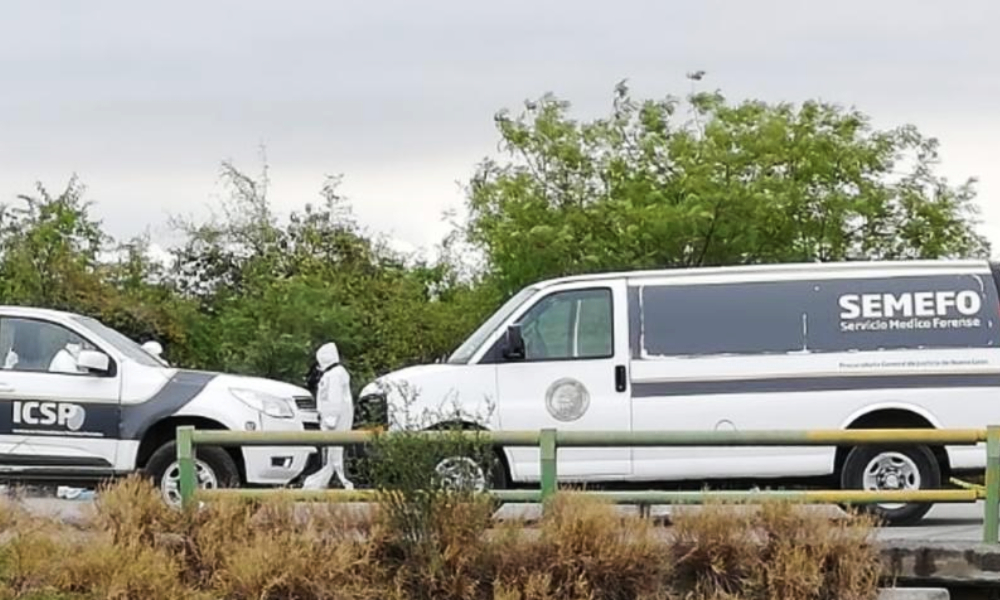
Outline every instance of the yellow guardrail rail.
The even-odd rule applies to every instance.
[[[967,503],[985,499],[983,541],[996,544],[1000,535],[1000,426],[990,426],[984,429],[893,429],[773,431],[656,431],[634,432],[568,431],[549,429],[537,431],[473,431],[463,432],[481,442],[501,447],[538,447],[540,451],[540,485],[538,490],[497,490],[488,492],[501,502],[547,502],[558,490],[557,452],[559,448],[572,447],[840,446],[925,444],[935,446],[976,445],[986,441],[987,463],[985,486],[957,482],[960,489],[886,491],[843,490],[771,491],[653,491],[571,492],[598,496],[622,504],[699,504],[715,501],[729,502],[778,501],[826,504],[934,503]],[[308,501],[370,501],[376,498],[374,491],[254,489],[197,490],[194,460],[195,445],[231,446],[343,446],[369,443],[378,435],[398,435],[368,431],[334,432],[235,432],[178,427],[177,432],[177,449],[180,472],[180,492],[183,506],[191,506],[197,498],[208,499],[231,495],[253,498],[264,498],[278,494],[293,499]],[[428,439],[457,432],[428,431],[417,434]]]

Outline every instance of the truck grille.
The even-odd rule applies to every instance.
[[[316,410],[317,406],[316,400],[310,396],[296,396],[294,399],[296,405],[299,410]]]

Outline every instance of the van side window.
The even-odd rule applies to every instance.
[[[75,367],[75,355],[81,350],[92,350],[96,348],[80,336],[60,325],[38,320],[14,318],[1,318],[0,323],[0,367],[4,370],[34,372],[54,372],[76,374],[83,373]]]
[[[807,321],[802,317],[808,305],[810,285],[798,282],[769,282],[763,283],[719,284],[645,287],[641,291],[642,312],[641,337],[644,344],[643,354],[647,356],[685,356],[731,354],[786,353],[805,350]]]
[[[977,274],[920,276],[649,286],[638,289],[641,317],[638,335],[631,336],[635,357],[772,354],[834,352],[857,352],[925,348],[1000,348],[1000,306],[996,286]]]
[[[561,292],[546,296],[529,310],[520,320],[522,335],[525,341],[526,361],[609,358],[613,355],[612,295],[610,289],[592,289]]]

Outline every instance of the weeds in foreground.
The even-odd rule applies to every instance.
[[[219,501],[197,512],[181,513],[164,507],[151,487],[141,481],[127,481],[103,492],[90,525],[76,528],[28,515],[13,503],[0,506],[0,599],[97,599],[140,600],[206,599],[441,600],[623,600],[630,599],[866,600],[876,597],[880,561],[872,542],[870,523],[858,517],[835,522],[789,505],[767,505],[757,510],[722,505],[680,512],[672,529],[658,528],[638,518],[621,516],[609,505],[571,495],[557,498],[537,528],[528,530],[515,523],[489,528],[489,503],[465,495],[437,508],[437,518],[426,523],[431,535],[419,551],[401,542],[391,514],[362,515],[349,506]]]

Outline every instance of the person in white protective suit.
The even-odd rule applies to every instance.
[[[350,388],[350,376],[346,369],[341,365],[339,352],[335,343],[330,342],[320,347],[316,354],[316,361],[320,377],[316,392],[317,408],[319,413],[321,429],[329,431],[350,431],[353,426],[354,413],[353,400]],[[344,466],[344,448],[339,446],[323,448],[323,465],[321,469],[307,478],[303,485],[303,489],[326,489],[335,472],[344,489],[354,489],[353,483],[346,478]]]
[[[82,349],[81,345],[77,343],[69,342],[61,349],[57,353],[52,360],[49,366],[49,371],[59,373],[80,373],[81,371],[77,365],[77,360]]]

